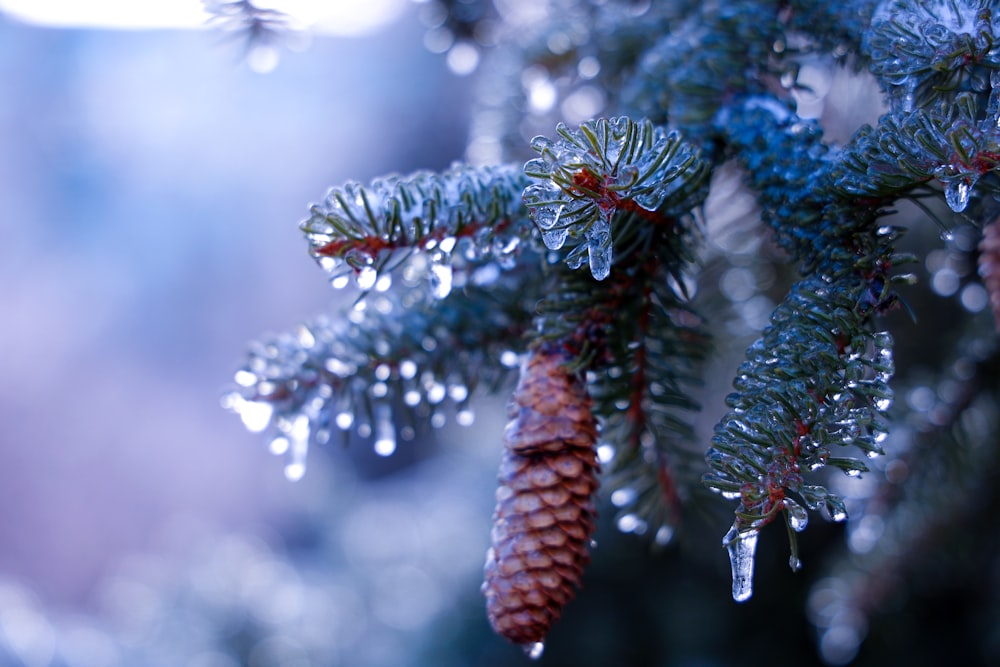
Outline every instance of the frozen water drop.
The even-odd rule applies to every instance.
[[[542,234],[542,239],[547,248],[551,250],[558,250],[564,245],[568,235],[568,228],[564,227],[559,227],[554,229],[543,229]]]
[[[234,379],[237,384],[243,387],[250,387],[257,383],[257,375],[251,371],[245,370],[235,372]]]
[[[376,405],[375,412],[375,420],[374,429],[375,433],[374,452],[380,456],[386,457],[391,455],[395,452],[397,444],[396,433],[395,427],[392,420],[391,410],[389,406],[385,403]]]
[[[507,368],[516,368],[519,364],[519,355],[515,352],[511,350],[506,350],[500,354],[500,363]]]
[[[365,266],[358,270],[356,275],[356,279],[358,287],[363,290],[369,290],[374,286],[377,281],[378,275],[376,269],[370,266]]]
[[[609,275],[612,262],[612,245],[610,235],[610,226],[605,220],[600,223],[595,223],[587,235],[589,254],[589,261],[591,272],[596,280],[603,280]]]
[[[945,198],[948,205],[951,210],[956,213],[964,211],[967,206],[972,188],[974,183],[971,178],[963,177],[945,182]]]
[[[475,421],[475,413],[470,409],[465,409],[457,412],[455,419],[456,423],[462,426],[471,426]]]
[[[284,469],[284,474],[289,481],[298,481],[302,479],[306,471],[306,467],[304,462],[295,461],[297,462],[291,462],[286,465]]]
[[[335,418],[336,426],[342,430],[347,430],[354,424],[354,417],[352,413],[345,411],[337,414]]]
[[[442,402],[446,396],[447,392],[445,385],[438,382],[431,382],[426,388],[426,392],[428,401],[433,404],[437,404]]]
[[[525,652],[529,659],[534,660],[538,660],[542,656],[545,647],[543,642],[536,642],[524,647]]]
[[[350,278],[348,274],[342,274],[334,277],[330,281],[333,288],[338,289],[342,289],[347,287],[350,282]]]
[[[793,572],[797,572],[801,570],[803,566],[801,559],[794,555],[789,556],[789,565]]]
[[[786,514],[789,525],[795,532],[800,532],[804,530],[808,523],[808,514],[805,508],[791,500],[786,498],[784,502],[785,504]]]
[[[758,538],[758,531],[752,530],[741,533],[735,523],[723,539],[723,544],[727,550],[731,561],[733,599],[739,603],[747,600],[753,595],[753,577],[755,554]]]
[[[260,432],[266,429],[270,424],[274,409],[270,403],[259,401],[248,401],[241,398],[234,406],[244,424],[245,428],[252,432]]]
[[[597,454],[599,462],[603,464],[609,464],[613,459],[615,454],[615,450],[613,446],[609,444],[600,444],[597,449]]]
[[[450,254],[453,250],[457,242],[457,238],[449,236],[442,239],[439,245],[439,249],[446,254]]]
[[[635,489],[628,487],[617,489],[612,492],[610,499],[613,505],[617,507],[623,507],[634,502],[637,496]]]
[[[666,546],[672,539],[674,534],[674,530],[671,526],[663,525],[657,531],[654,539],[656,544],[660,546]]]
[[[451,287],[453,275],[451,270],[451,266],[447,264],[435,264],[431,269],[431,293],[435,299],[446,299],[451,292]]]
[[[283,436],[277,436],[270,441],[269,450],[273,455],[281,455],[288,451],[290,444],[287,438]]]
[[[407,359],[400,362],[399,369],[400,376],[404,379],[412,379],[416,375],[418,368],[417,364],[411,360]]]
[[[387,457],[393,454],[396,449],[396,439],[382,438],[376,440],[373,447],[376,454],[383,457]]]

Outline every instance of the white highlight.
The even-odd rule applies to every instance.
[[[29,23],[54,27],[77,27],[127,29],[203,28],[210,17],[204,10],[201,0],[75,0],[0,0],[0,9],[17,19]],[[318,33],[341,35],[358,35],[374,31],[398,17],[406,6],[405,0],[367,0],[363,2],[348,0],[269,0],[259,5],[287,13],[294,23]]]

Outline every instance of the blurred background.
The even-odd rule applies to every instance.
[[[220,30],[205,30],[199,3],[0,3],[0,364],[0,665],[401,664],[398,645],[378,639],[377,626],[397,632],[417,632],[447,605],[449,578],[481,565],[492,495],[488,480],[475,505],[460,488],[476,480],[460,474],[439,493],[414,492],[412,476],[361,485],[358,476],[382,474],[351,463],[345,451],[317,452],[303,481],[287,482],[280,461],[219,402],[250,340],[328,310],[335,293],[307,254],[297,223],[330,185],[390,172],[445,167],[464,150],[468,82],[422,46],[424,31],[411,2],[373,2],[336,15],[296,51],[282,45],[280,63],[245,58],[244,43]],[[295,548],[342,560],[309,564],[319,581],[289,563]],[[474,549],[461,542],[431,571],[452,532],[477,531]],[[436,545],[426,546],[413,512],[422,505]],[[480,451],[455,454],[477,473]],[[337,523],[337,538],[323,532],[327,523]],[[296,634],[316,636],[322,650]],[[315,546],[331,538],[344,544]]]
[[[297,224],[329,186],[395,172],[443,168],[467,153],[476,55],[428,38],[425,6],[407,1],[289,3],[312,30],[254,50],[224,30],[205,28],[201,2],[0,0],[0,463],[0,667],[492,666],[528,664],[521,651],[491,634],[478,588],[489,529],[503,420],[499,403],[480,403],[473,427],[447,427],[384,458],[364,443],[313,448],[305,477],[290,483],[264,441],[219,405],[249,341],[331,310],[338,296],[310,258]],[[973,516],[957,511],[936,537],[958,545],[958,562],[924,557],[876,606],[835,622],[824,615],[835,592],[823,577],[871,548],[873,534],[817,520],[801,542],[804,573],[788,572],[786,544],[777,530],[760,541],[756,596],[743,606],[730,599],[729,563],[719,541],[731,520],[727,506],[690,514],[675,543],[654,554],[646,539],[616,533],[613,507],[602,508],[594,561],[579,595],[550,636],[541,665],[715,666],[831,664],[991,664],[1000,659],[998,538],[979,521],[997,505],[995,489]],[[752,204],[733,173],[716,184],[713,242],[733,265],[710,264],[705,272],[731,307],[704,391],[724,396],[739,358],[779,298],[788,267],[762,250]],[[814,88],[835,91],[840,139],[879,112],[876,91],[849,75],[825,78],[815,72]],[[943,244],[934,231],[919,242],[943,245],[921,279],[958,275],[938,296],[957,294],[976,237],[962,231]],[[949,322],[985,308],[984,292],[973,306],[932,300],[917,306],[944,315],[899,347],[902,358],[940,364],[926,345]],[[926,413],[936,400],[927,379],[905,400]],[[722,408],[717,401],[702,415],[698,430],[707,434]],[[975,433],[990,434],[994,424],[984,416]],[[941,542],[920,545],[931,554]]]

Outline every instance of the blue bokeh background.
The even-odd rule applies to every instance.
[[[242,61],[242,46],[213,31],[113,31],[50,29],[20,24],[0,14],[0,448],[0,576],[12,590],[27,592],[39,609],[100,610],[109,582],[131,556],[190,544],[190,535],[264,534],[267,545],[283,541],[289,527],[303,524],[303,513],[322,514],[330,479],[320,453],[303,482],[289,484],[263,442],[218,404],[248,341],[263,333],[281,331],[330,308],[336,296],[310,258],[296,223],[329,186],[395,171],[442,167],[461,156],[466,137],[468,81],[450,73],[441,57],[422,49],[423,28],[410,10],[396,21],[365,37],[314,37],[307,50],[283,53],[278,69],[267,75],[254,74]]]

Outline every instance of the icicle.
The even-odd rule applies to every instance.
[[[606,217],[600,216],[587,233],[590,267],[593,277],[597,280],[603,280],[609,275],[613,258],[612,245],[610,227],[610,220]]]
[[[542,239],[547,248],[554,250],[558,250],[564,245],[568,235],[568,228],[564,227],[558,227],[553,229],[543,229],[542,234]]]
[[[723,540],[723,545],[727,550],[731,561],[732,577],[732,589],[733,599],[739,603],[747,600],[753,595],[753,577],[755,554],[758,538],[758,530],[751,530],[741,533],[738,528],[735,522]]]

